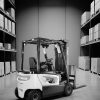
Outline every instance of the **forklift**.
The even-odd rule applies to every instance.
[[[17,98],[28,100],[40,100],[43,98],[49,97],[61,94],[64,94],[65,96],[69,96],[72,94],[73,90],[73,84],[71,84],[68,73],[67,64],[66,48],[67,42],[63,40],[56,40],[44,38],[38,37],[39,38],[35,38],[28,40],[26,40],[22,42],[22,48],[21,53],[22,57],[21,66],[20,70],[17,73],[17,85],[15,89],[15,94]],[[49,52],[49,56],[53,56],[51,55],[55,56],[53,58],[49,58],[47,53],[46,50],[49,49],[48,54]],[[53,53],[52,51],[53,49],[54,51]],[[74,81],[73,79],[72,83]],[[33,49],[32,47],[33,45]],[[54,55],[53,54],[54,52]]]

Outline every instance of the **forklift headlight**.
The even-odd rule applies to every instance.
[[[18,80],[22,81],[26,81],[30,79],[30,76],[18,76]]]

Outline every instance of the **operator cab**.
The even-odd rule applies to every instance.
[[[23,42],[22,55],[22,60],[21,71],[24,73],[35,73],[33,74],[40,73],[49,73],[53,74],[60,73],[60,72],[65,70],[64,69],[65,66],[63,65],[63,68],[59,68],[62,67],[61,64],[62,62],[63,64],[63,59],[62,61],[57,62],[57,60],[58,59],[59,61],[59,59],[60,56],[60,58],[61,61],[61,55],[62,57],[60,47],[58,43],[54,42],[56,43],[51,42],[53,43],[47,43],[46,45],[45,41],[43,45],[43,43],[40,43],[39,52],[38,54],[37,51],[38,47],[36,42],[34,38],[33,43],[32,40],[28,42],[29,41],[25,41]],[[59,56],[58,58],[55,56]],[[55,63],[59,63],[57,64]]]
[[[66,48],[67,42],[66,42],[62,40],[54,40],[43,38],[37,37],[39,38],[30,39],[32,40],[27,40],[22,42],[22,58],[21,69],[22,70],[18,71],[17,84],[17,86],[15,90],[15,95],[19,98],[28,98],[25,100],[41,100],[42,97],[47,97],[55,95],[62,93],[63,95],[63,93],[67,96],[71,95],[73,90],[72,86],[69,82],[69,77],[67,71],[67,66],[66,60],[67,62],[66,52]]]

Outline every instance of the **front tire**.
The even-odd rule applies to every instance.
[[[65,96],[70,96],[72,94],[73,90],[73,88],[71,84],[69,83],[68,82],[65,86],[65,91],[64,92]]]
[[[37,90],[31,90],[27,95],[26,100],[41,100],[41,92]]]

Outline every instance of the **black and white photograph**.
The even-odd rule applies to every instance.
[[[0,0],[0,100],[100,100],[100,0]]]

